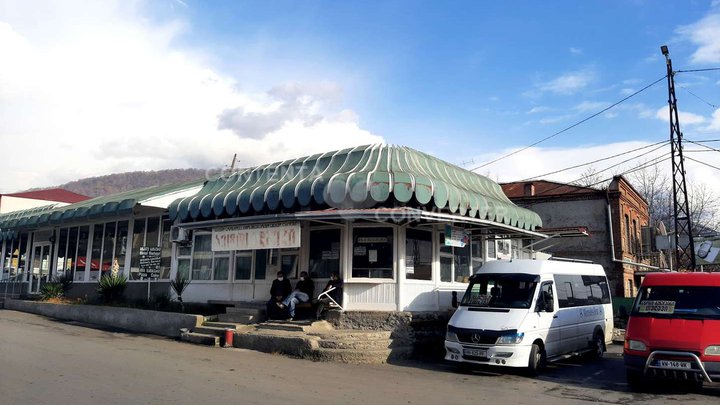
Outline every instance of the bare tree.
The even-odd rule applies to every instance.
[[[656,164],[642,170],[633,172],[629,177],[633,185],[642,196],[648,201],[650,220],[650,225],[655,226],[662,222],[669,229],[673,229],[673,185],[672,178],[661,170]],[[703,184],[688,184],[688,200],[694,236],[716,231],[720,228],[720,201],[714,193]]]
[[[581,174],[581,178],[573,183],[578,186],[587,187],[598,187],[599,183],[603,183],[603,179],[601,175],[598,170],[591,166],[590,166]]]

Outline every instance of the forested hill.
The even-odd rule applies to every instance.
[[[153,186],[203,179],[206,174],[206,170],[202,169],[170,169],[166,170],[127,172],[95,177],[81,179],[57,186],[58,188],[62,188],[73,192],[92,197],[102,196],[131,190]]]

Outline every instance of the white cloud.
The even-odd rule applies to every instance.
[[[720,108],[715,110],[712,116],[711,122],[709,124],[704,130],[709,132],[712,131],[720,131]]]
[[[692,55],[691,60],[694,63],[715,63],[720,62],[720,12],[715,12],[708,15],[696,23],[679,27],[676,31],[698,47]]]
[[[584,70],[586,71],[580,71],[568,73],[560,76],[546,83],[539,86],[539,89],[543,91],[564,95],[572,95],[585,88],[594,80],[595,74],[591,71]]]
[[[577,55],[579,55],[583,54],[583,50],[580,48],[570,47],[569,49],[570,53]]]
[[[580,112],[584,112],[591,111],[595,112],[607,107],[608,107],[609,103],[600,102],[596,102],[584,101],[572,108]]]
[[[550,111],[551,109],[550,107],[544,106],[536,106],[527,111],[527,114],[533,114]]]
[[[626,96],[634,93],[637,90],[630,88],[624,88],[620,90],[620,94]]]
[[[152,170],[164,168],[220,166],[227,163],[236,151],[246,166],[366,143],[382,142],[382,138],[360,128],[357,114],[338,105],[343,89],[335,83],[279,83],[264,95],[238,91],[243,78],[224,75],[209,62],[213,59],[198,49],[181,48],[173,44],[191,28],[180,20],[154,25],[143,15],[140,2],[116,2],[21,2],[5,5],[0,20],[0,48],[3,52],[0,74],[0,148],[3,152],[0,168],[3,174],[2,193],[37,186],[49,186],[82,177],[132,170]]]
[[[694,113],[679,111],[678,116],[681,125],[696,125],[703,124],[707,120],[702,116]],[[669,123],[669,109],[666,105],[657,110],[655,114],[655,118],[662,120]]]

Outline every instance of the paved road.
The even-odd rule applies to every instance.
[[[162,404],[183,405],[237,404],[456,404],[567,404],[597,402],[613,404],[642,403],[670,403],[717,404],[720,399],[720,386],[707,387],[697,394],[670,389],[660,394],[628,392],[617,347],[605,360],[592,363],[577,361],[552,366],[540,379],[532,379],[516,374],[500,374],[481,371],[458,373],[452,367],[436,362],[408,362],[398,365],[352,365],[314,362],[237,349],[221,349],[190,345],[162,338],[95,329],[76,324],[50,320],[36,315],[0,310],[0,405]]]

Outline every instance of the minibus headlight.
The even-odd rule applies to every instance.
[[[637,340],[628,340],[628,347],[630,350],[641,351],[646,351],[647,349],[646,345],[642,342]]]
[[[446,340],[451,341],[458,341],[458,338],[456,333],[448,330],[446,333]]]
[[[713,346],[709,346],[705,349],[704,354],[710,356],[720,356],[720,345],[715,345]]]
[[[504,335],[500,337],[499,337],[496,343],[499,344],[517,344],[521,343],[524,337],[524,333],[514,333],[516,334]]]

